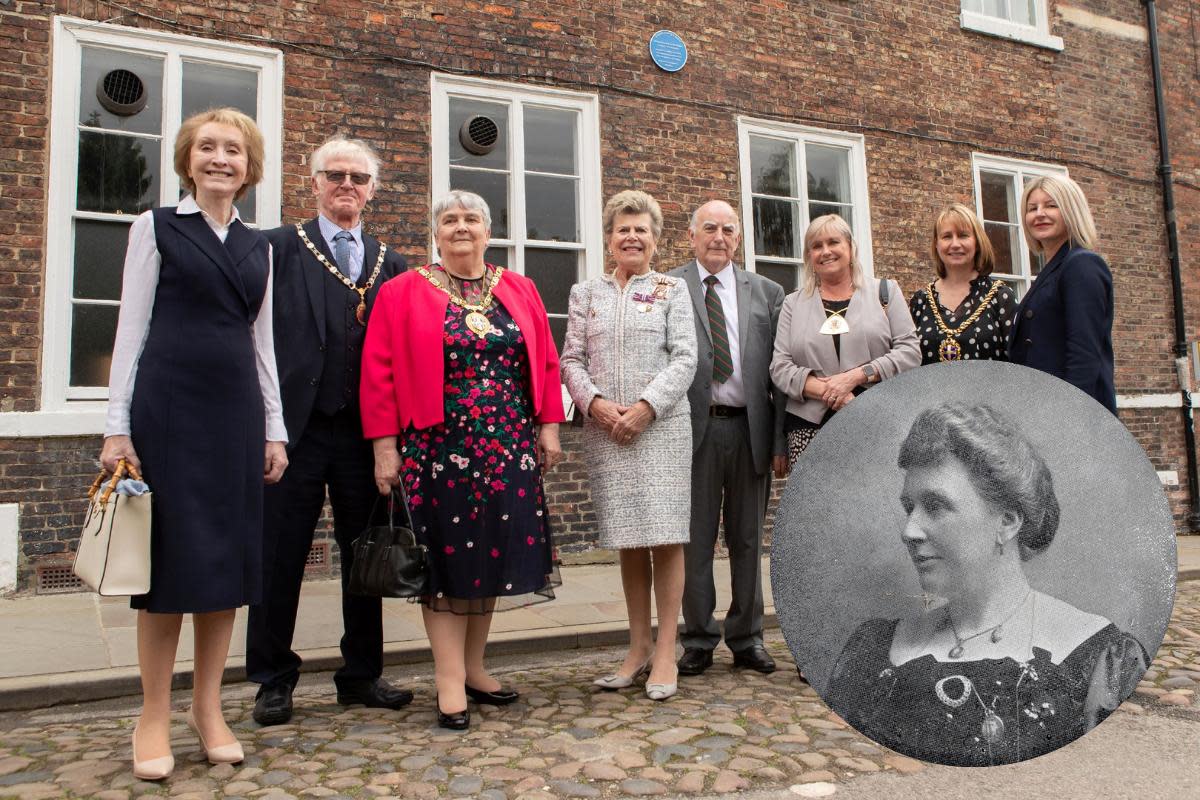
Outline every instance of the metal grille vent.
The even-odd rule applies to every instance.
[[[499,128],[496,122],[485,116],[474,116],[463,123],[459,133],[459,138],[462,145],[468,152],[477,155],[484,155],[491,152],[495,148],[499,138]]]
[[[96,90],[98,101],[111,113],[121,116],[131,116],[141,111],[146,105],[148,98],[145,85],[141,78],[131,71],[124,69],[115,69],[106,74],[98,81]]]
[[[36,592],[40,594],[63,593],[84,591],[86,587],[74,573],[70,562],[53,562],[35,565],[36,579]]]
[[[330,563],[330,543],[327,541],[318,541],[313,543],[306,558],[305,564],[306,570],[323,569],[328,567]]]

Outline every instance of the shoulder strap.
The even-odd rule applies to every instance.
[[[888,281],[885,279],[879,279],[879,298],[882,308],[886,312],[889,302],[889,296]]]

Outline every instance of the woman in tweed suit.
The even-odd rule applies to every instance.
[[[594,682],[605,689],[622,689],[647,670],[646,695],[661,701],[676,693],[676,631],[684,584],[683,546],[689,539],[691,444],[690,410],[686,395],[698,361],[690,298],[683,283],[653,271],[650,265],[662,227],[662,213],[655,199],[641,191],[623,191],[612,198],[604,208],[604,229],[615,268],[612,273],[572,287],[568,327],[561,363],[562,376],[578,410],[585,412],[584,451],[598,523],[600,547],[619,549],[623,587],[630,621],[630,650],[618,671]],[[654,587],[660,628],[657,643],[652,636],[650,606],[651,583]]]

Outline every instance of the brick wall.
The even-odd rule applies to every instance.
[[[740,203],[737,116],[744,115],[864,135],[876,272],[899,279],[906,293],[928,280],[926,229],[932,213],[951,199],[973,203],[971,154],[982,152],[1066,165],[1088,193],[1115,278],[1117,382],[1120,395],[1174,393],[1173,326],[1147,46],[1066,21],[1051,0],[1051,31],[1066,41],[1061,54],[959,29],[957,0],[907,4],[870,0],[722,4],[683,0],[491,3],[336,0],[258,4],[235,0],[37,3],[14,0],[0,7],[0,413],[37,410],[45,236],[50,14],[63,13],[130,26],[279,47],[285,54],[283,216],[288,222],[312,214],[305,158],[329,133],[341,131],[368,139],[384,157],[383,183],[367,214],[368,227],[417,264],[425,260],[428,238],[430,69],[596,93],[600,100],[603,196],[631,186],[656,194],[667,216],[659,264],[669,268],[689,258],[685,229],[689,210],[712,196]],[[1199,339],[1200,161],[1197,9],[1182,0],[1158,3],[1175,163],[1189,340]],[[0,502],[20,502],[25,575],[32,558],[67,548],[79,514],[67,497],[88,481],[96,439],[0,439]],[[1167,491],[1181,531],[1187,528],[1188,492],[1179,409],[1127,409],[1120,414],[1160,470],[1177,470],[1182,484]],[[549,480],[550,501],[564,553],[589,548],[593,516],[574,431],[563,431],[569,458]],[[690,46],[689,65],[679,74],[662,73],[645,56],[648,36],[661,27],[677,31]],[[1069,5],[1133,26],[1145,24],[1139,0],[1078,0]]]

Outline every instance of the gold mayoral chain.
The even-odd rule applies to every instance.
[[[447,286],[443,286],[427,267],[416,267],[417,271],[429,281],[432,285],[448,294],[450,302],[467,311],[465,319],[468,328],[480,338],[484,338],[495,329],[491,322],[483,312],[491,306],[493,297],[493,291],[504,271],[504,267],[496,266],[491,279],[487,281],[483,297],[476,303],[470,303],[458,296]],[[450,273],[446,270],[446,275],[449,280]]]
[[[357,293],[359,297],[359,302],[355,312],[356,319],[360,325],[366,325],[366,304],[365,299],[367,292],[371,289],[380,273],[384,261],[387,248],[383,242],[379,243],[380,248],[374,269],[364,287],[359,287],[345,275],[320,252],[308,237],[301,224],[297,223],[295,227],[301,239],[315,258],[334,276],[349,288]]]
[[[939,303],[935,298],[933,282],[928,286],[928,295],[935,323],[939,331],[943,335],[943,339],[938,348],[939,361],[946,362],[962,360],[962,347],[956,337],[960,335],[976,322],[982,313],[990,303],[1001,286],[1001,281],[994,281],[988,292],[973,313],[958,327],[952,330],[945,323],[939,311]]]

